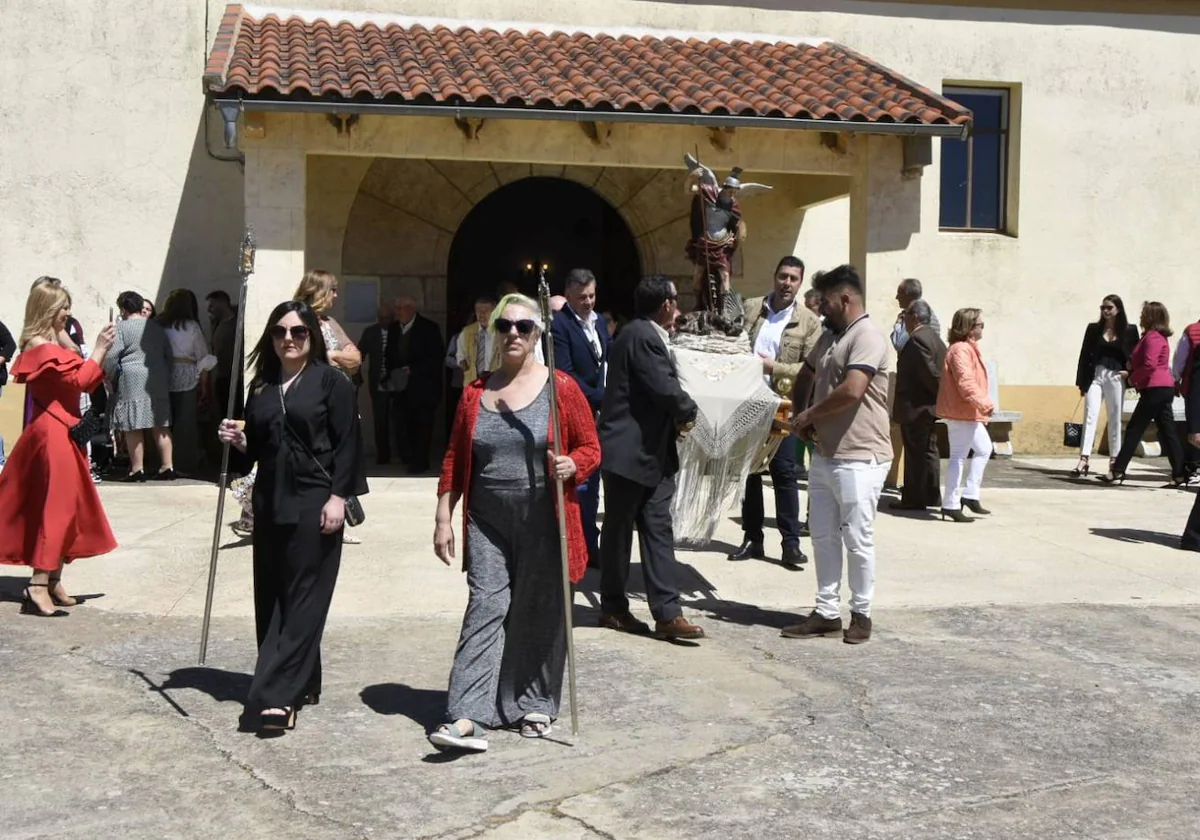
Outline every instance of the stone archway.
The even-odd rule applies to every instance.
[[[572,180],[549,176],[533,176],[508,183],[480,200],[461,222],[449,252],[447,279],[448,316],[451,323],[465,322],[470,316],[471,302],[480,295],[494,295],[501,283],[511,282],[528,295],[535,295],[539,267],[544,266],[550,288],[555,293],[561,292],[566,273],[577,266],[590,269],[598,279],[598,308],[629,316],[633,290],[642,275],[638,245],[626,220],[594,190]]]
[[[344,277],[377,280],[382,299],[403,293],[415,296],[424,313],[446,328],[448,313],[447,287],[450,250],[457,232],[470,211],[492,193],[513,182],[534,176],[567,179],[591,189],[615,209],[634,237],[642,274],[662,273],[683,279],[691,273],[682,253],[688,225],[688,201],[683,189],[684,170],[594,167],[391,158],[374,159],[363,176],[345,224],[341,264]]]

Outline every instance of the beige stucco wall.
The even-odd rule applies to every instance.
[[[1149,296],[1164,300],[1180,322],[1198,316],[1192,219],[1198,215],[1200,48],[1195,2],[1170,4],[1193,16],[1143,16],[854,2],[813,4],[802,0],[728,0],[739,8],[625,0],[590,5],[571,0],[460,0],[452,14],[463,19],[567,21],[571,24],[769,32],[834,38],[934,88],[946,80],[1021,83],[1020,237],[940,233],[937,229],[938,158],[918,181],[895,177],[896,145],[870,143],[868,173],[854,151],[842,159],[826,151],[822,171],[847,177],[872,202],[855,210],[847,199],[823,203],[804,212],[793,242],[814,268],[865,250],[872,306],[887,321],[894,315],[891,294],[895,279],[920,276],[943,320],[958,306],[981,305],[989,321],[985,351],[1000,362],[1004,406],[1028,412],[1013,441],[1044,445],[1067,410],[1078,339],[1101,294],[1115,290],[1133,304]],[[425,143],[456,144],[461,136],[449,125],[396,144],[395,130],[365,120],[339,147],[316,143],[319,153],[347,155],[342,177],[321,176],[294,147],[257,160],[269,183],[292,182],[281,194],[244,182],[236,165],[211,161],[203,146],[200,84],[205,48],[204,4],[154,0],[140,5],[136,16],[114,15],[105,7],[36,0],[0,5],[0,32],[39,32],[39,38],[6,38],[0,61],[6,80],[0,194],[8,210],[0,216],[0,319],[17,329],[27,283],[40,273],[56,273],[69,283],[89,333],[100,323],[114,294],[127,286],[160,297],[167,286],[188,285],[202,294],[217,284],[232,288],[233,251],[245,212],[266,240],[259,266],[266,276],[276,272],[292,285],[308,258],[333,266],[342,257],[337,240],[366,169],[377,156],[438,157]],[[630,146],[617,128],[611,149],[563,160],[577,146],[555,128],[509,162],[674,168],[681,150],[706,141],[696,130],[655,129]],[[791,135],[783,145],[744,131],[728,160],[704,149],[719,167],[750,161],[763,172],[792,172],[798,158],[809,162],[810,135]],[[302,0],[291,5],[438,16],[448,12],[442,0]],[[505,124],[490,123],[479,142],[504,144]],[[11,440],[11,402],[0,398],[0,426]],[[746,256],[772,253],[775,248],[752,237]],[[250,309],[258,317],[276,290],[263,288],[263,301]],[[332,221],[312,225],[314,202]],[[318,118],[304,129],[323,134],[332,130]],[[223,4],[210,2],[212,32]],[[626,158],[633,146],[659,155]],[[214,145],[219,151],[219,121],[213,121]],[[861,242],[846,232],[857,224]]]

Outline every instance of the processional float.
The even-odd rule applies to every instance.
[[[684,156],[687,189],[691,197],[691,236],[685,250],[694,267],[693,278],[697,309],[680,317],[671,345],[682,387],[697,403],[699,410],[696,425],[679,444],[680,467],[672,507],[676,540],[685,543],[704,543],[712,538],[720,518],[717,514],[740,502],[748,475],[763,471],[788,435],[786,424],[790,414],[792,380],[781,378],[773,391],[743,327],[742,299],[731,286],[732,259],[747,233],[738,199],[771,190],[767,185],[741,182],[742,169],[735,167],[721,183],[713,171],[701,163],[698,154]]]

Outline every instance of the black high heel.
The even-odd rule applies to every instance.
[[[58,577],[50,577],[48,583],[48,593],[53,603],[57,606],[64,606],[68,607],[78,605],[79,601],[75,598],[70,596],[62,599],[58,598],[54,593],[54,585],[61,583],[61,575]]]
[[[962,505],[973,513],[979,515],[987,515],[991,513],[990,510],[983,508],[979,500],[963,498]]]
[[[47,583],[34,583],[30,582],[24,591],[20,609],[20,614],[29,615],[40,617],[63,617],[69,614],[61,610],[44,611],[32,598],[28,588],[33,587],[49,588]]]
[[[312,706],[319,705],[320,699],[320,693],[318,692],[312,691],[305,694],[300,702],[300,706]]]
[[[1098,476],[1098,480],[1106,486],[1123,485],[1126,479],[1126,473],[1118,473],[1111,471],[1107,474],[1102,476]]]
[[[943,521],[948,519],[957,523],[967,523],[975,521],[970,517],[966,516],[961,509],[949,509],[941,508],[941,517]]]
[[[1089,456],[1080,456],[1080,464],[1070,471],[1069,475],[1074,478],[1086,477],[1090,472]]]
[[[260,729],[267,731],[273,731],[294,730],[296,722],[296,707],[283,707],[282,711],[263,711],[260,715]]]

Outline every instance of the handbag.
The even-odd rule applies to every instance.
[[[1082,402],[1082,397],[1071,416],[1072,420],[1063,423],[1063,446],[1070,448],[1077,448],[1081,446],[1083,430],[1083,424],[1074,422],[1074,418],[1078,413],[1079,407]]]
[[[280,385],[279,390],[280,401],[286,428],[290,437],[296,441],[332,486],[332,479],[328,472],[295,432],[292,428],[288,419],[283,389]],[[344,498],[344,520],[346,525],[353,527],[360,525],[365,519],[365,512],[356,495],[349,495]]]
[[[60,418],[39,401],[35,399],[34,401],[45,413],[49,414],[68,428],[68,435],[81,449],[86,448],[93,438],[105,431],[106,423],[104,415],[93,407],[88,408],[77,423],[70,424]]]

